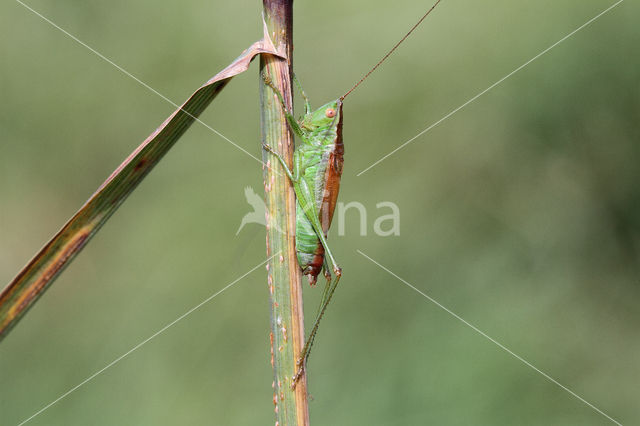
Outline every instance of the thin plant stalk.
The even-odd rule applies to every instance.
[[[296,202],[293,187],[284,171],[270,153],[263,152],[263,161],[271,167],[264,167],[264,181],[267,210],[267,256],[277,255],[268,264],[267,280],[270,298],[271,312],[270,326],[271,360],[274,372],[273,393],[277,426],[309,425],[306,374],[292,389],[292,380],[297,370],[296,363],[304,345],[304,321],[302,305],[301,271],[298,264],[295,249]],[[261,70],[281,92],[290,110],[292,103],[291,78],[292,74],[292,0],[263,0],[265,18],[269,35],[278,51],[286,51],[288,60],[269,55],[261,55]],[[261,124],[261,140],[275,149],[291,164],[294,147],[294,140],[279,102],[271,88],[260,78]]]

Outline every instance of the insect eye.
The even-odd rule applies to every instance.
[[[326,117],[331,118],[335,117],[336,113],[335,109],[331,108],[327,108],[325,112]]]

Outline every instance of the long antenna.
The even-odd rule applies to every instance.
[[[346,93],[340,97],[340,100],[343,100],[353,91],[379,67],[409,36],[423,21],[435,8],[439,4],[441,0],[437,0],[436,2],[420,19],[408,32],[379,62]]]

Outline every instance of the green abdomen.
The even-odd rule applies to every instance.
[[[320,265],[315,265],[318,247],[321,247],[319,239],[313,228],[311,223],[303,211],[299,203],[296,203],[296,250],[299,264],[303,270],[310,266],[322,266],[322,260],[320,260]]]

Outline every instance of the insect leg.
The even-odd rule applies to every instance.
[[[330,287],[330,284],[333,278],[329,277],[329,280],[326,281],[321,298],[321,300],[320,304],[316,313],[316,318],[318,317],[321,311],[321,309],[328,295]]]
[[[306,115],[312,112],[310,101],[302,87],[302,86],[297,77],[295,73],[293,73],[293,80],[296,85],[300,91],[303,98],[305,102],[305,115]]]
[[[263,144],[263,149],[264,149],[274,155],[278,160],[284,169],[287,175],[290,179],[294,185],[299,181],[300,161],[299,157],[295,151],[293,160],[294,162],[294,167],[293,171],[290,170],[284,158],[278,153],[268,144]]]
[[[327,280],[321,297],[321,301],[318,307],[316,314],[316,320],[321,314],[322,308],[326,301],[331,287],[332,277],[331,273],[328,271],[328,267],[326,260],[323,267],[324,273]],[[310,353],[310,349],[313,343],[311,340],[307,356],[308,359]]]
[[[323,273],[328,282],[332,280],[332,276],[330,271],[329,270],[328,261],[327,263],[326,258],[323,265]]]
[[[302,354],[297,365],[299,368],[297,375],[301,375],[304,369],[304,362],[309,358],[310,354],[317,332],[318,327],[316,325],[323,313],[323,308],[328,297],[331,289],[331,278],[326,282],[321,299],[321,302],[316,313],[316,318],[314,322],[314,329],[310,335],[303,349],[302,353],[305,359],[302,362]]]
[[[326,297],[323,297],[321,308],[317,316],[312,329],[306,341],[297,363],[298,369],[292,381],[292,388],[294,388],[302,375],[305,369],[307,358],[309,357],[310,351],[315,339],[319,326],[319,324],[336,289],[341,275],[337,273],[333,281],[327,284],[328,287]]]
[[[268,85],[276,94],[280,102],[286,118],[293,132],[300,138],[304,138],[303,132],[292,113],[287,108],[283,97],[281,93],[278,89],[273,83],[271,79],[263,73],[261,75],[266,85]]]

